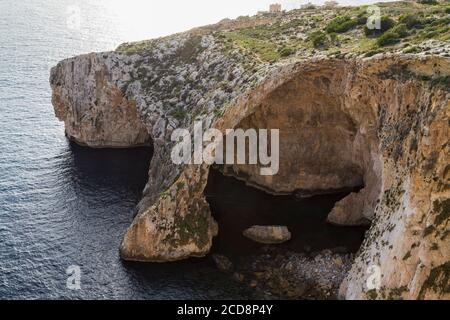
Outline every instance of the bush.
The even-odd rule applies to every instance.
[[[327,33],[343,33],[348,31],[358,25],[358,20],[352,18],[348,16],[339,16],[330,21],[330,22],[326,28]]]
[[[325,33],[321,31],[315,31],[317,32],[313,32],[309,37],[308,40],[311,41],[314,47],[317,48],[325,46],[327,42],[327,37]]]
[[[404,38],[408,36],[409,36],[408,29],[406,25],[407,24],[400,24],[398,25],[392,29],[392,32],[394,32],[398,34],[399,38]]]
[[[415,46],[411,47],[410,47],[404,50],[403,53],[407,54],[410,53],[420,53],[421,51],[421,49],[417,47],[413,47]]]
[[[330,33],[328,37],[329,37],[330,42],[335,45],[339,45],[340,39],[337,33]]]
[[[365,15],[361,16],[358,16],[357,20],[357,24],[360,25],[366,25],[368,20],[367,16],[363,16]]]
[[[399,22],[405,24],[407,28],[411,29],[412,28],[418,28],[422,26],[422,21],[419,19],[418,19],[416,15],[410,14],[406,14],[408,15],[402,15],[399,20]]]
[[[438,4],[438,1],[436,0],[419,0],[419,3],[423,4],[434,5]]]
[[[365,30],[366,37],[367,36],[378,36],[384,33],[388,30],[395,26],[395,21],[389,17],[385,16],[384,16],[382,17],[381,18],[380,29],[369,29],[366,25]]]
[[[435,30],[430,31],[426,32],[424,37],[427,39],[431,39],[439,35],[439,32]]]
[[[289,47],[283,47],[279,52],[281,57],[286,57],[290,56],[296,52],[297,51],[293,48]]]
[[[448,17],[444,17],[446,18],[434,19],[428,19],[426,23],[433,27],[442,26],[446,26],[450,24],[450,18]]]
[[[372,50],[368,52],[363,56],[367,57],[371,57],[379,53],[383,52],[382,50],[378,49],[374,50]]]
[[[399,42],[401,38],[406,38],[409,34],[407,28],[405,24],[400,24],[389,30],[383,34],[378,38],[377,43],[380,46],[384,46],[397,43]]]
[[[389,30],[383,34],[378,38],[377,43],[380,46],[384,46],[398,43],[400,41],[400,37],[399,34],[391,30]]]

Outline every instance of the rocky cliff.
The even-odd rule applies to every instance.
[[[162,262],[202,256],[209,252],[213,237],[221,230],[212,217],[204,192],[210,169],[208,165],[175,166],[171,160],[171,134],[175,128],[192,128],[193,121],[202,121],[204,129],[213,127],[223,132],[231,128],[280,129],[280,172],[274,176],[259,176],[259,167],[246,165],[222,166],[220,171],[273,194],[296,194],[304,196],[361,188],[336,204],[328,219],[330,223],[341,225],[372,224],[347,278],[341,286],[341,297],[349,299],[399,298],[416,299],[450,298],[449,285],[450,244],[449,239],[449,132],[450,117],[449,98],[450,54],[448,44],[438,40],[422,42],[412,36],[415,44],[394,45],[375,53],[356,52],[352,42],[341,41],[339,54],[331,45],[317,49],[305,45],[315,41],[299,36],[295,39],[296,53],[287,52],[293,46],[291,34],[314,32],[320,25],[304,27],[300,22],[311,18],[315,11],[296,11],[251,24],[226,22],[161,39],[122,45],[116,51],[76,57],[61,62],[50,73],[56,117],[65,122],[67,136],[78,143],[94,147],[129,147],[152,144],[155,151],[150,168],[149,179],[138,212],[122,243],[121,255],[126,260]],[[280,29],[283,35],[278,48],[262,47],[259,32],[273,37]],[[368,288],[368,278],[374,266],[381,272],[378,289]],[[342,39],[360,37],[363,29],[357,27],[341,35]],[[337,13],[327,10],[324,14],[331,20]],[[359,14],[351,8],[346,14]]]
[[[64,121],[68,138],[82,145],[93,147],[118,148],[150,145],[151,141],[149,132],[140,119],[135,101],[127,99],[118,85],[120,81],[127,81],[122,76],[122,72],[115,72],[110,66],[119,60],[108,59],[105,55],[89,54],[66,62],[53,69],[51,79],[51,84],[53,91],[52,101],[55,108],[55,113],[59,120]]]

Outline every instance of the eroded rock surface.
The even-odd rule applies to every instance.
[[[256,242],[267,244],[280,244],[286,242],[290,240],[292,236],[287,227],[279,226],[253,226],[253,227],[246,229],[243,233],[244,236]]]
[[[135,100],[126,99],[124,92],[119,88],[119,83],[124,80],[121,72],[114,72],[112,65],[116,64],[125,67],[119,57],[114,57],[98,54],[90,54],[68,60],[52,69],[50,80],[53,91],[52,101],[54,106],[56,117],[65,123],[66,136],[81,145],[99,148],[123,148],[145,146],[151,145],[150,135],[140,118]]]

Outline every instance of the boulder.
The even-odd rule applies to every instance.
[[[283,226],[253,226],[242,233],[247,238],[256,242],[266,244],[280,244],[289,241],[291,238],[291,234],[287,227]]]
[[[225,256],[217,254],[214,254],[212,257],[213,260],[216,265],[216,266],[221,272],[230,273],[232,272],[234,268],[233,264],[230,259]]]

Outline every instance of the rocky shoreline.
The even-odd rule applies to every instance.
[[[212,258],[219,271],[229,274],[231,280],[254,289],[261,299],[320,300],[335,300],[339,298],[339,287],[349,272],[354,261],[355,255],[351,253],[344,253],[345,248],[328,249],[317,252],[294,252],[271,246],[263,247],[263,253],[256,254],[240,259],[235,263],[225,256],[215,254]]]

